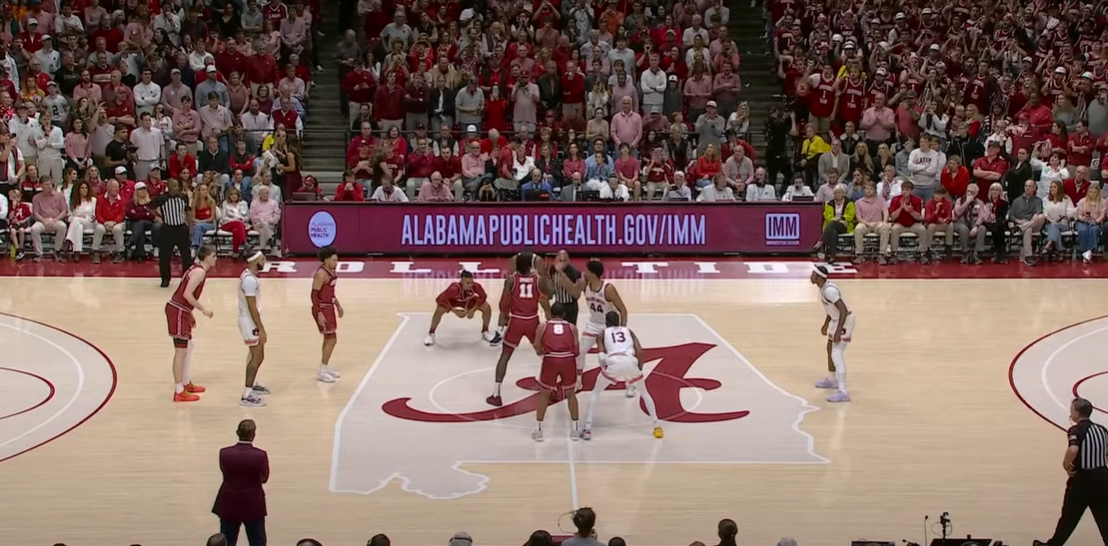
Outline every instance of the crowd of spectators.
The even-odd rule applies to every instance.
[[[0,6],[0,221],[16,255],[22,257],[24,240],[30,240],[36,260],[43,257],[42,235],[53,235],[55,252],[80,257],[87,237],[92,239],[92,259],[99,262],[102,241],[110,236],[114,258],[145,258],[145,239],[157,239],[160,219],[146,204],[173,180],[192,198],[195,209],[194,246],[216,227],[228,227],[238,248],[244,230],[254,229],[266,241],[280,215],[282,189],[304,187],[298,141],[307,115],[318,32],[318,3],[314,1],[252,0],[2,0]]]
[[[783,172],[793,195],[810,193],[825,205],[825,233],[818,250],[835,256],[840,234],[854,234],[856,261],[865,261],[864,242],[868,234],[878,235],[878,260],[895,263],[900,237],[916,238],[921,261],[960,247],[964,262],[978,263],[988,241],[996,261],[1004,261],[1011,242],[1017,244],[1022,262],[1057,259],[1069,251],[1087,263],[1101,245],[1106,207],[1098,185],[1108,178],[1108,165],[1099,160],[1108,149],[1108,55],[1101,43],[1105,25],[1105,5],[1079,1],[1018,3],[1007,1],[932,0],[841,2],[814,0],[773,0],[767,5],[768,39],[783,86],[785,106],[772,114],[767,126],[766,164],[775,172]]]
[[[662,1],[654,0],[559,0],[404,3],[367,0],[356,3],[362,27],[348,32],[339,44],[336,54],[353,137],[346,152],[346,175],[333,200],[436,201],[539,199],[579,200],[716,199],[743,200],[748,186],[767,179],[753,168],[754,151],[748,142],[750,111],[742,99],[743,86],[738,74],[740,55],[727,30],[731,12],[720,0]]]

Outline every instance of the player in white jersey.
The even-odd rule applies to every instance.
[[[621,315],[615,311],[609,311],[605,317],[605,328],[597,338],[601,369],[590,397],[590,404],[586,414],[585,426],[581,433],[582,440],[591,440],[593,416],[600,394],[613,384],[623,382],[629,387],[641,382],[645,378],[643,373],[644,353],[636,335],[629,329],[621,324]],[[655,404],[646,386],[637,391],[653,423],[653,435],[657,438],[663,438],[663,429],[659,426]]]
[[[589,313],[589,321],[583,331],[580,344],[581,350],[578,360],[578,369],[584,371],[586,362],[586,356],[605,330],[607,317],[611,311],[617,311],[620,321],[619,326],[627,326],[627,310],[615,286],[603,279],[604,267],[599,260],[591,260],[586,264],[585,283],[583,291]],[[626,397],[631,398],[635,396],[635,387],[628,383]]]
[[[267,336],[260,314],[260,283],[257,275],[266,262],[264,254],[260,251],[247,251],[247,266],[240,275],[238,301],[238,320],[240,331],[249,350],[247,360],[244,391],[240,400],[240,405],[248,407],[262,407],[267,405],[260,395],[270,394],[271,390],[256,381],[256,377],[264,358],[264,348]]]
[[[818,388],[836,390],[825,399],[829,402],[849,402],[844,355],[846,349],[851,340],[855,324],[854,315],[843,299],[840,291],[836,285],[828,280],[828,270],[822,266],[816,266],[811,276],[811,282],[820,289],[820,298],[825,310],[826,317],[820,333],[828,337],[827,347],[829,375],[814,385]]]

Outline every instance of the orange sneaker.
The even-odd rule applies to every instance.
[[[202,387],[191,382],[184,386],[185,392],[195,394],[203,393],[206,392],[206,388]]]
[[[192,402],[199,401],[200,397],[194,394],[189,393],[188,390],[180,393],[175,393],[173,400],[175,402]]]

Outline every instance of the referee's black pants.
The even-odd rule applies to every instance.
[[[1067,481],[1061,513],[1055,532],[1048,544],[1052,546],[1063,546],[1073,533],[1087,508],[1091,510],[1104,544],[1108,544],[1108,467],[1087,471],[1079,471]]]
[[[576,326],[579,312],[578,302],[576,300],[571,302],[560,302],[563,306],[565,313],[564,320]]]
[[[159,253],[159,266],[160,276],[163,284],[168,283],[171,277],[171,263],[174,247],[181,256],[182,274],[192,265],[191,245],[189,227],[185,225],[175,226],[163,225],[161,229],[158,243]]]

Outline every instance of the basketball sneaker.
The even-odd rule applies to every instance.
[[[501,396],[497,395],[492,395],[487,398],[486,401],[488,404],[496,407],[500,407],[503,405]]]
[[[342,377],[341,373],[334,369],[328,366],[322,368],[322,372],[325,373],[335,379],[338,379]]]
[[[240,406],[249,407],[262,407],[266,406],[266,402],[259,396],[253,395],[252,396],[243,398],[240,399]]]
[[[184,391],[179,393],[175,393],[173,399],[174,402],[193,402],[201,400],[198,395],[192,394],[187,391]]]
[[[425,338],[423,342],[423,345],[429,347],[433,346],[435,342],[435,335],[433,334],[428,334]]]
[[[814,384],[816,388],[825,389],[837,389],[838,387],[837,380],[833,378],[828,377],[821,380]]]
[[[317,381],[324,383],[335,383],[335,377],[323,370],[320,370],[317,374]]]
[[[253,394],[258,395],[268,395],[273,392],[267,387],[259,383],[255,383],[252,388]]]
[[[829,402],[835,403],[848,402],[851,400],[848,394],[841,391],[837,391],[829,396],[825,399]]]
[[[482,332],[481,336],[483,341],[490,342],[490,343],[494,340],[494,335],[490,331],[486,330]]]
[[[491,340],[489,340],[490,345],[497,346],[501,344],[503,340],[503,338],[500,332],[496,332],[493,336]]]
[[[184,386],[185,392],[196,394],[202,393],[206,392],[206,388],[202,386],[197,385],[191,382],[190,382]]]
[[[580,440],[591,441],[592,437],[592,432],[591,428],[584,428],[580,433]]]
[[[633,384],[627,384],[625,391],[625,398],[633,398],[637,396],[637,387]]]
[[[534,441],[538,442],[542,442],[544,438],[543,436],[543,432],[541,429],[537,429],[532,432],[531,436]]]
[[[659,426],[655,426],[653,430],[653,436],[658,439],[659,439],[663,438],[664,434],[662,427]]]

